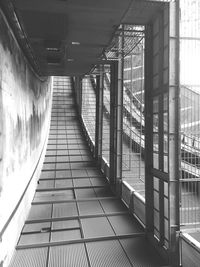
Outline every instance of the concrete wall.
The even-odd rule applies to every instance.
[[[35,184],[38,177],[32,177],[43,149],[47,135],[49,126],[49,119],[51,103],[51,94],[52,83],[50,78],[40,78],[34,73],[23,54],[2,12],[0,10],[0,230],[1,234],[0,239],[0,266],[6,266],[10,256],[9,252],[12,248],[18,237],[20,229],[27,214],[30,202],[34,192],[34,187],[32,184],[32,190],[28,196],[25,194],[26,201],[20,206],[19,202],[26,188],[30,181],[35,180]],[[14,216],[9,224],[8,222],[13,212]],[[20,211],[14,212],[20,207]],[[8,227],[4,228],[7,223]]]

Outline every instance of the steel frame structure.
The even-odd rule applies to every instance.
[[[146,41],[145,102],[146,132],[145,136],[146,144],[146,177],[145,181],[146,195],[146,228],[148,236],[160,247],[166,248],[171,266],[179,266],[179,247],[178,236],[180,227],[179,216],[179,208],[180,198],[179,194],[180,164],[180,148],[179,121],[179,69],[178,65],[179,59],[179,41],[178,43],[179,29],[179,3],[177,1],[169,4],[158,18],[154,22],[152,26],[146,26]]]
[[[179,44],[178,40],[179,32],[179,23],[178,19],[179,1],[168,3],[164,10],[149,24],[145,26],[145,164],[146,225],[146,233],[148,237],[154,244],[168,259],[172,266],[178,266],[179,262],[179,243],[178,238],[180,226],[179,217],[179,206],[180,198],[179,194],[180,162],[179,107]],[[112,61],[102,60],[98,67],[100,71],[96,76],[96,139],[95,156],[98,161],[99,166],[103,169],[101,157],[102,157],[103,105],[104,70],[103,69],[105,65],[110,65],[111,74],[110,91],[110,135],[109,178],[111,186],[117,195],[121,196],[122,164],[122,143],[123,121],[123,62],[124,40],[123,31],[124,27],[122,24],[117,44],[118,48],[116,56]],[[156,129],[155,124],[156,119],[158,124]],[[158,137],[155,145],[155,135]]]

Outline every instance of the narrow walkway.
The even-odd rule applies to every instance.
[[[163,262],[152,248],[146,242],[143,229],[128,211],[121,201],[114,196],[110,190],[107,182],[99,170],[98,171],[86,145],[78,120],[74,105],[73,95],[69,78],[63,77],[54,77],[54,89],[50,131],[45,159],[41,175],[29,215],[25,223],[12,260],[10,267],[86,267],[113,267],[146,266],[150,267],[163,266]]]

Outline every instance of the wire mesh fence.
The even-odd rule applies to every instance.
[[[96,97],[94,88],[92,85],[92,83],[90,77],[86,77],[88,78],[84,78],[82,82],[82,116],[85,124],[87,128],[87,130],[90,135],[93,142],[95,143],[95,132],[96,114]]]
[[[124,71],[123,92],[123,161],[122,178],[132,186],[135,190],[144,195],[144,183],[145,173],[144,152],[145,148],[144,135],[144,129],[145,125],[144,116],[144,31],[143,33],[144,27],[140,26],[135,26],[127,25],[125,30],[134,31],[136,30],[139,35],[134,35],[134,40],[132,40],[132,44],[135,44],[130,51],[124,58],[124,66],[123,73]],[[132,37],[124,36],[125,40]],[[130,44],[131,42],[125,41],[125,43]]]
[[[104,68],[103,77],[103,120],[102,139],[102,155],[109,165],[110,149],[110,67],[107,66],[107,68]]]
[[[200,227],[200,198],[199,194],[200,184],[200,77],[199,73],[200,65],[200,2],[196,0],[189,1],[185,0],[180,0],[180,47],[180,95],[181,101],[180,112],[181,134],[181,167],[182,173],[180,190],[181,194],[180,213],[180,217],[181,225],[187,227]]]

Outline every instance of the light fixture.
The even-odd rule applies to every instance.
[[[46,47],[46,50],[50,52],[59,52],[61,50],[59,48],[55,47]]]
[[[47,62],[48,65],[52,65],[57,66],[61,64],[57,62],[56,62]]]
[[[61,49],[61,41],[59,40],[44,40],[44,45],[45,49],[49,52],[59,52]]]
[[[67,61],[69,62],[73,62],[75,60],[71,58],[68,58]]]
[[[72,41],[72,45],[80,45],[80,42],[74,41]]]

